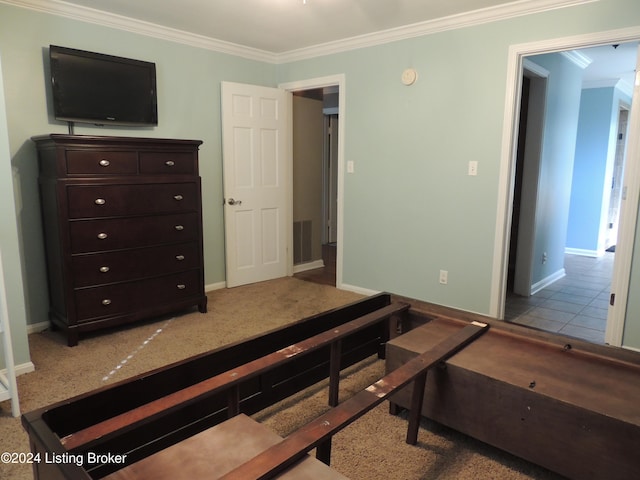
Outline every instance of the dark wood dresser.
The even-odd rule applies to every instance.
[[[198,148],[202,141],[140,138],[85,136],[53,134],[31,138],[37,145],[40,173],[39,179],[48,271],[51,322],[66,333],[69,347],[78,344],[79,333],[154,317],[195,306],[204,314],[207,301],[204,291],[201,196],[200,178],[198,172]]]

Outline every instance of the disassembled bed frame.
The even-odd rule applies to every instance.
[[[310,469],[308,452],[315,448],[317,458],[329,466],[332,436],[387,399],[392,413],[409,408],[407,442],[415,445],[422,415],[571,478],[640,478],[640,463],[632,452],[640,442],[640,364],[637,355],[552,335],[436,307],[432,311],[412,308],[404,301],[393,301],[389,294],[380,294],[133,378],[24,415],[23,424],[29,435],[33,455],[125,454],[125,463],[34,462],[35,480],[143,479],[137,472],[166,470],[176,452],[186,452],[195,441],[215,442],[217,433],[228,435],[232,425],[268,437],[266,429],[246,417],[328,377],[330,410],[283,440],[270,437],[261,450],[222,469],[205,464],[207,478],[239,479],[294,478],[303,460]],[[386,359],[387,376],[338,405],[340,370],[375,354]],[[324,466],[320,478],[345,478]],[[559,368],[569,371],[580,385],[572,386],[571,379],[555,370]]]
[[[268,332],[138,376],[133,378],[23,415],[23,425],[29,434],[32,452],[43,457],[48,453],[53,455],[126,454],[126,465],[109,463],[83,464],[34,462],[35,480],[80,479],[101,478],[129,464],[147,457],[224,421],[240,412],[253,414],[326,378],[330,378],[330,405],[337,404],[339,371],[375,354],[383,359],[385,345],[389,338],[396,335],[401,314],[409,308],[407,304],[391,302],[390,294],[381,294],[307,318]]]

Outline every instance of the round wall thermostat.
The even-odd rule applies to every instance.
[[[401,79],[403,84],[409,86],[407,85],[412,85],[416,81],[418,76],[416,70],[412,68],[408,68],[403,71]]]

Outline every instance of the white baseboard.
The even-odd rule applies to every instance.
[[[293,272],[294,274],[302,272],[319,268],[323,268],[325,266],[323,260],[318,260],[314,261],[301,264],[295,265],[293,267]]]
[[[638,352],[640,352],[640,348],[633,347],[629,346],[622,345],[621,348],[622,348],[633,351]]]
[[[380,293],[382,291],[372,290],[343,283],[336,287],[342,290],[350,291],[356,293],[367,296],[372,296]]]
[[[564,268],[562,268],[538,282],[537,282],[531,286],[531,296],[543,289],[547,287],[557,281],[566,276],[566,272]]]
[[[18,376],[35,371],[35,366],[31,361],[17,365],[15,365],[15,370],[16,376]],[[7,369],[2,369],[1,371],[0,369],[0,374],[4,375],[6,377],[7,373]]]
[[[205,285],[205,292],[207,292],[226,288],[226,281],[222,281],[224,282],[218,282],[213,284]]]
[[[48,321],[44,321],[46,322],[41,322],[27,325],[27,334],[38,333],[48,329],[50,326],[50,322]]]
[[[598,252],[597,250],[593,250],[581,249],[565,247],[565,253],[568,254],[584,256],[591,257],[599,257],[603,255],[603,254]]]

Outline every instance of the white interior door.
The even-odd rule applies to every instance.
[[[232,287],[287,276],[289,269],[287,253],[292,226],[290,207],[291,201],[291,151],[289,137],[290,128],[291,94],[283,90],[258,86],[226,82],[222,82],[223,181],[225,201],[226,287]]]
[[[627,308],[632,260],[633,260],[635,235],[638,226],[637,222],[640,196],[640,134],[640,61],[640,49],[638,49],[635,80],[631,108],[629,115],[629,133],[627,147],[626,164],[623,176],[623,183],[619,217],[618,236],[613,273],[611,294],[605,333],[605,343],[615,346],[623,346],[623,339]]]

